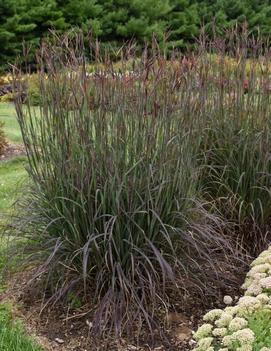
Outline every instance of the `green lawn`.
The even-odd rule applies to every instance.
[[[0,122],[4,122],[4,131],[7,138],[11,143],[22,143],[22,139],[20,129],[16,118],[16,114],[14,105],[11,103],[0,103]]]
[[[9,210],[11,206],[17,198],[21,188],[23,182],[26,178],[26,173],[24,169],[24,162],[26,161],[25,157],[15,157],[5,161],[0,161],[0,214],[4,211]],[[14,143],[22,143],[22,139],[20,129],[16,117],[15,106],[11,103],[0,103],[0,121],[4,122],[4,132],[9,142]]]
[[[9,240],[4,236],[1,236],[1,234],[5,227],[7,223],[9,223],[11,217],[9,216],[14,210],[12,206],[19,197],[23,187],[23,184],[26,182],[27,178],[26,172],[24,168],[24,164],[26,161],[26,157],[15,157],[9,160],[0,161],[0,288],[0,292],[5,290],[5,279],[2,279],[2,274],[3,270],[7,265],[9,261],[9,256],[7,250],[7,244]],[[0,331],[1,329],[1,303],[0,305]],[[0,350],[2,350],[1,345],[1,339],[0,339]],[[16,260],[14,260],[14,264],[11,264],[16,266]],[[1,338],[1,333],[0,334],[0,338]]]
[[[1,223],[6,220],[6,214],[12,211],[12,205],[19,197],[23,189],[23,185],[27,179],[27,175],[24,167],[26,162],[27,162],[26,157],[18,156],[7,160],[0,161],[0,229],[1,227]],[[38,346],[30,337],[25,334],[23,327],[20,321],[13,321],[12,308],[8,303],[0,303],[0,351],[42,351],[42,348]],[[4,122],[4,132],[9,142],[14,143],[22,143],[22,139],[18,123],[16,119],[14,104],[8,103],[0,103],[0,121]],[[0,292],[5,289],[5,284],[2,279],[1,269],[3,269],[7,262],[7,256],[5,253],[6,241],[0,235]]]
[[[12,312],[12,308],[9,304],[5,303],[0,305],[0,350],[3,351],[42,351],[41,347],[40,347],[28,336],[24,333],[22,325],[19,321],[13,321]]]
[[[0,161],[0,213],[5,212],[10,209],[12,205],[17,199],[23,184],[26,179],[26,172],[24,168],[24,163],[26,162],[26,158],[21,156],[22,157],[16,157],[9,160],[4,161]]]

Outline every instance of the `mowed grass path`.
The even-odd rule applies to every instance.
[[[30,337],[25,334],[23,327],[20,321],[16,321],[14,322],[12,314],[12,306],[8,303],[0,304],[0,351],[42,351],[42,348],[38,346],[36,342]]]
[[[6,160],[0,161],[0,230],[2,224],[5,222],[7,213],[11,212],[14,210],[12,206],[19,197],[23,189],[23,185],[27,179],[27,175],[24,167],[26,162],[26,157],[19,156]],[[24,332],[24,328],[20,321],[14,321],[12,313],[12,306],[8,303],[0,303],[0,351],[42,351],[42,348],[30,337]],[[4,131],[7,139],[10,143],[17,144],[22,143],[22,139],[19,126],[16,117],[16,113],[13,104],[4,103],[0,103],[0,121],[4,122]],[[0,279],[1,281],[1,269],[3,269],[6,264],[6,256],[5,254],[6,242],[0,235]],[[4,282],[0,281],[0,292],[5,289]]]
[[[10,210],[13,204],[17,199],[20,192],[21,192],[22,186],[26,179],[26,172],[24,168],[24,164],[26,161],[26,157],[15,157],[6,161],[0,161],[0,213],[5,212]]]
[[[17,198],[23,183],[26,179],[26,173],[24,168],[24,164],[26,161],[26,157],[15,157],[8,160],[0,161],[0,213],[4,212],[9,211],[12,205],[16,200]],[[22,143],[22,139],[20,130],[19,125],[16,118],[16,114],[14,105],[10,103],[0,103],[0,122],[4,122],[4,132],[8,141],[15,144]]]
[[[15,144],[22,143],[22,138],[18,122],[17,123],[15,108],[13,104],[11,103],[0,103],[0,122],[4,122],[4,131],[7,138],[10,142]]]

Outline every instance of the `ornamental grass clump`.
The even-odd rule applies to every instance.
[[[169,296],[178,296],[178,301],[195,292],[203,299],[222,287],[235,285],[234,267],[241,271],[243,253],[255,254],[261,245],[266,245],[271,213],[270,113],[270,47],[243,32],[231,31],[211,42],[200,36],[198,50],[188,57],[176,52],[170,57],[160,51],[155,40],[143,50],[141,57],[135,56],[135,46],[124,47],[117,55],[123,59],[116,65],[111,61],[112,55],[99,56],[99,44],[86,48],[81,35],[67,35],[63,38],[53,37],[51,42],[43,43],[37,55],[38,69],[36,80],[41,111],[36,116],[31,104],[31,90],[25,98],[25,87],[19,70],[14,69],[14,80],[18,93],[15,100],[17,113],[29,162],[28,170],[32,188],[21,203],[20,218],[16,227],[19,240],[30,244],[25,248],[31,267],[38,266],[33,281],[46,283],[44,288],[51,298],[47,302],[63,300],[71,291],[89,303],[95,331],[104,332],[110,328],[120,334],[123,329],[134,331],[135,322],[140,328],[144,322],[152,330],[158,326],[154,322],[164,317],[169,307]],[[216,334],[223,334],[232,318],[227,313],[217,321]],[[208,338],[203,342],[205,347],[211,342]],[[90,69],[88,57],[93,61]]]
[[[233,263],[226,257],[232,253],[227,239],[223,234],[221,221],[215,214],[206,212],[209,206],[200,199],[197,181],[198,176],[194,150],[189,108],[190,90],[198,88],[192,86],[186,91],[179,92],[179,86],[184,74],[191,75],[179,65],[171,65],[155,47],[145,50],[140,60],[136,57],[133,71],[127,72],[124,58],[121,72],[115,72],[112,63],[106,59],[101,71],[97,50],[95,54],[100,70],[90,74],[86,70],[87,62],[81,37],[66,37],[53,43],[44,43],[38,55],[39,69],[38,73],[39,91],[41,102],[39,115],[29,104],[25,107],[19,90],[15,104],[29,163],[28,170],[32,187],[21,204],[21,220],[17,222],[18,238],[28,244],[24,251],[30,264],[38,267],[32,281],[44,282],[45,291],[50,297],[47,303],[61,301],[71,292],[88,304],[93,324],[93,330],[96,334],[111,330],[120,335],[123,329],[135,332],[135,322],[140,329],[144,322],[152,331],[158,318],[163,319],[169,306],[169,294],[173,293],[181,300],[188,291],[211,292],[220,280],[221,266]],[[14,71],[16,84],[20,87],[20,71]],[[129,48],[123,53],[131,64]],[[187,100],[186,106],[180,104],[180,99]]]
[[[201,179],[201,184],[205,192],[206,199],[213,201],[215,206],[225,219],[234,224],[230,229],[231,233],[237,233],[236,244],[243,248],[253,256],[257,256],[265,248],[269,231],[271,200],[270,192],[271,182],[270,175],[271,169],[270,146],[270,101],[271,93],[270,70],[270,45],[260,38],[255,38],[245,31],[241,35],[237,33],[227,32],[223,38],[218,38],[210,44],[214,54],[211,58],[212,63],[209,72],[204,71],[205,77],[210,74],[218,86],[216,90],[210,86],[207,102],[214,104],[207,118],[203,118],[202,132],[199,136],[199,162],[202,168]],[[228,63],[230,58],[234,64]],[[218,110],[214,106],[219,106]]]

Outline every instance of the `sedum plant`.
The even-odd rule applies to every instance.
[[[199,327],[193,337],[198,345],[192,350],[197,351],[266,351],[270,350],[271,340],[270,335],[271,321],[271,287],[268,283],[271,275],[271,247],[261,253],[257,259],[253,261],[245,282],[242,287],[246,290],[244,296],[240,298],[236,306],[230,306],[223,309],[215,309],[206,313],[203,319],[206,323]]]

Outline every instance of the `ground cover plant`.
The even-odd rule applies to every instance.
[[[39,63],[38,77],[40,104],[40,118],[20,91],[21,71],[14,69],[14,78],[18,91],[15,104],[29,163],[27,169],[32,185],[22,201],[11,234],[29,244],[26,249],[29,265],[37,267],[33,281],[43,288],[46,304],[65,300],[71,294],[85,303],[89,303],[94,333],[100,334],[110,330],[120,336],[123,330],[134,332],[135,322],[139,328],[146,325],[152,332],[166,315],[170,305],[170,296],[174,295],[184,305],[186,295],[196,293],[203,298],[214,293],[217,289],[234,285],[234,267],[242,267],[244,255],[256,255],[268,241],[270,210],[270,129],[268,117],[270,113],[270,96],[269,47],[246,32],[229,31],[222,37],[210,42],[203,35],[199,40],[198,50],[192,57],[184,57],[177,52],[170,58],[164,56],[154,39],[151,47],[146,47],[140,59],[133,56],[133,46],[123,48],[121,64],[117,71],[108,57],[100,58],[98,44],[93,55],[97,61],[97,70],[87,71],[88,63],[82,35],[54,37],[49,44],[45,42],[40,49],[37,59]],[[25,93],[25,81],[21,90]]]
[[[236,305],[227,307],[224,310],[220,309],[215,309],[208,312],[203,318],[206,323],[199,327],[194,335],[197,345],[193,350],[196,351],[254,351],[269,351],[271,343],[270,327],[271,301],[270,297],[271,287],[271,281],[270,277],[271,271],[271,247],[264,251],[252,263],[243,287],[245,291],[244,296],[240,298]]]

